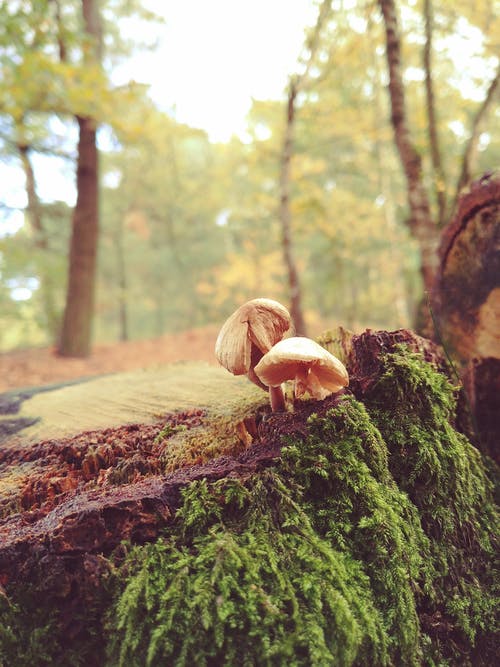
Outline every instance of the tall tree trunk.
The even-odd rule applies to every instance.
[[[55,17],[57,28],[57,37],[59,56],[60,62],[65,62],[67,58],[67,50],[65,42],[63,36],[63,20],[60,2],[60,0],[53,0],[54,5],[55,9]]]
[[[18,144],[17,149],[19,153],[25,176],[26,191],[28,202],[28,212],[30,224],[34,235],[34,243],[36,248],[45,250],[47,247],[47,240],[42,221],[42,215],[41,204],[36,189],[35,177],[29,154],[30,146],[23,144]]]
[[[410,295],[405,274],[404,263],[398,241],[396,237],[397,219],[391,169],[388,168],[387,157],[382,136],[385,128],[384,119],[385,111],[382,68],[379,57],[375,57],[373,62],[374,72],[372,79],[373,89],[374,113],[373,117],[374,151],[378,167],[377,172],[378,186],[384,199],[384,203],[382,208],[386,227],[391,246],[391,253],[399,259],[398,263],[399,269],[398,275],[394,285],[395,293],[394,309],[400,326],[407,327],[412,319],[410,312]],[[373,20],[369,17],[367,34],[373,50],[375,47],[373,36]]]
[[[433,15],[432,0],[424,0],[425,41],[423,58],[424,63],[426,99],[429,141],[433,170],[433,179],[438,212],[437,220],[440,227],[445,224],[446,216],[446,185],[437,127],[437,123],[432,65],[433,45]]]
[[[96,142],[96,123],[92,118],[77,116],[79,135],[77,167],[77,200],[73,215],[69,260],[69,270],[66,302],[58,351],[61,356],[78,357],[85,357],[90,354],[96,277],[96,263],[98,236],[98,154]],[[85,30],[93,42],[93,48],[88,57],[90,62],[99,62],[101,58],[102,41],[98,0],[82,0],[82,11]]]
[[[391,108],[391,118],[394,134],[395,142],[406,178],[409,215],[408,225],[419,246],[421,258],[421,273],[424,289],[428,294],[432,294],[438,261],[437,254],[438,238],[437,227],[432,218],[429,201],[423,184],[421,158],[414,145],[411,138],[406,115],[405,92],[402,72],[401,45],[396,8],[393,0],[378,0],[384,20],[386,36],[386,55],[389,73],[389,92]],[[416,326],[418,330],[427,334],[432,332],[431,318],[422,304]]]
[[[291,225],[292,219],[290,205],[291,161],[293,156],[296,113],[296,100],[298,93],[306,87],[309,80],[309,73],[319,46],[321,30],[326,21],[331,9],[331,0],[324,0],[319,8],[318,17],[315,26],[306,42],[306,53],[305,68],[304,73],[290,77],[286,110],[286,117],[280,164],[280,199],[279,216],[281,224],[281,230],[283,258],[287,272],[290,302],[290,313],[297,335],[307,335],[306,323],[303,315],[301,289],[299,275],[293,255],[292,245],[292,232]]]
[[[117,273],[119,294],[118,301],[119,337],[120,342],[129,340],[128,321],[128,301],[127,296],[128,286],[126,264],[124,245],[125,240],[124,237],[125,233],[123,219],[120,219],[119,225],[115,239],[115,245],[117,265]]]
[[[296,83],[292,81],[289,88],[285,132],[281,157],[280,178],[280,214],[283,256],[287,271],[290,300],[290,313],[296,334],[307,336],[307,331],[305,321],[302,310],[300,281],[292,250],[290,196],[290,170],[293,151],[293,141],[295,117],[295,103],[297,92]]]
[[[46,231],[43,224],[42,206],[36,188],[35,175],[29,154],[30,146],[23,144],[17,144],[17,149],[19,153],[25,174],[26,190],[28,202],[28,218],[33,232],[37,270],[40,281],[40,290],[46,327],[52,341],[56,339],[60,323],[59,315],[54,296],[56,285],[50,271],[47,254],[49,247]]]
[[[98,232],[98,154],[96,144],[96,126],[92,119],[78,117],[79,133],[77,175],[77,200],[73,215],[69,262],[69,271],[66,304],[58,352],[62,356],[86,357],[90,354],[96,272],[96,263]]]
[[[473,120],[472,124],[471,133],[464,152],[462,163],[461,172],[457,184],[455,199],[455,207],[458,200],[461,190],[471,181],[473,169],[477,159],[479,140],[483,123],[485,118],[492,107],[497,97],[500,86],[500,63],[495,75],[490,84],[485,98]]]

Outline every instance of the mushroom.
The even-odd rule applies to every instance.
[[[274,410],[284,410],[285,406],[283,393],[280,387],[271,387],[262,382],[255,374],[254,368],[263,356],[267,352],[280,340],[291,325],[291,318],[287,309],[278,302],[267,298],[258,298],[247,302],[239,308],[226,320],[219,333],[215,346],[215,354],[220,364],[236,376],[246,374],[251,381],[266,391],[269,389],[271,405]]]
[[[300,397],[307,391],[313,398],[322,399],[348,385],[349,379],[347,371],[343,364],[333,355],[313,340],[303,337],[292,337],[279,342],[267,353],[263,356],[255,368],[256,375],[263,383],[272,386],[279,386],[286,380],[295,380],[295,388],[294,393],[296,398]]]

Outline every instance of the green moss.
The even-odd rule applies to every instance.
[[[212,485],[203,482],[190,485],[185,491],[174,534],[152,546],[135,550],[127,573],[128,582],[114,615],[118,620],[115,649],[116,664],[156,664],[159,660],[177,664],[232,664],[242,661],[250,665],[314,665],[390,664],[396,660],[408,665],[420,663],[421,650],[415,591],[431,586],[427,564],[428,541],[420,526],[416,510],[396,486],[389,472],[385,444],[361,404],[350,398],[322,417],[310,417],[308,437],[290,442],[283,452],[283,463],[265,475],[255,476],[244,485],[226,480]]]
[[[4,595],[0,595],[0,666],[14,665],[21,667],[50,664],[51,657],[57,649],[56,633],[57,627],[55,609],[47,616],[45,612],[41,613],[31,608],[31,595],[28,599],[28,609],[21,606],[25,600],[22,591],[17,592],[17,602],[12,602]]]
[[[446,378],[418,355],[400,349],[384,359],[384,371],[364,401],[372,421],[380,429],[388,449],[390,471],[399,487],[407,494],[418,511],[423,529],[429,538],[433,564],[436,570],[432,599],[421,603],[439,608],[456,630],[464,634],[458,641],[475,642],[477,634],[488,634],[495,630],[495,586],[496,574],[493,570],[494,541],[499,532],[498,514],[492,500],[492,486],[480,454],[465,437],[452,427],[456,404],[455,389]]]
[[[282,457],[272,468],[242,480],[201,481],[186,485],[175,520],[156,543],[133,547],[110,577],[113,602],[106,596],[82,620],[95,646],[108,655],[97,664],[118,665],[320,665],[361,666],[406,665],[493,665],[495,623],[493,554],[498,527],[490,482],[480,455],[454,427],[455,388],[419,356],[400,349],[384,358],[379,381],[361,403],[349,395],[331,410],[321,409],[284,442]],[[0,614],[1,638],[12,655],[29,636],[47,656],[32,664],[69,665],[61,656],[62,639],[51,612],[35,615],[14,599]],[[80,655],[85,655],[86,645],[82,639]]]
[[[292,443],[283,453],[288,472],[302,486],[304,506],[317,532],[336,548],[344,550],[357,560],[368,577],[390,640],[389,646],[393,657],[407,665],[418,663],[420,652],[420,631],[416,607],[415,591],[430,588],[432,572],[428,562],[429,542],[421,528],[418,514],[406,495],[398,489],[389,472],[387,460],[387,448],[378,431],[371,422],[362,404],[352,399],[346,399],[339,406],[322,417],[314,416],[309,419],[309,435],[305,441]]]
[[[315,531],[277,472],[270,472],[245,483],[226,481],[210,485],[203,482],[191,484],[185,491],[184,504],[179,513],[176,534],[147,547],[134,550],[129,561],[129,580],[116,608],[117,630],[114,652],[116,665],[174,665],[349,665],[362,656],[364,664],[382,664],[387,662],[387,637],[367,577],[359,563],[346,552],[335,551]]]
[[[20,585],[8,596],[0,592],[0,667],[82,667],[105,664],[105,646],[102,633],[102,622],[103,610],[110,606],[111,591],[103,580],[101,588],[97,589],[93,600],[87,600],[85,605],[70,616],[65,612],[61,618],[61,599],[45,591],[41,593],[39,587],[25,584]]]

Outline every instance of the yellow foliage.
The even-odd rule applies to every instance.
[[[126,229],[134,232],[140,238],[145,241],[149,240],[151,233],[149,220],[143,211],[136,209],[131,209],[125,216],[124,222]]]
[[[220,306],[226,302],[242,303],[251,298],[264,295],[283,295],[284,276],[283,260],[279,249],[265,254],[260,253],[249,240],[246,245],[247,252],[243,254],[235,253],[230,253],[226,256],[224,264],[215,268],[212,275],[208,278],[198,282],[196,289],[198,294],[211,297],[211,301],[214,307]]]

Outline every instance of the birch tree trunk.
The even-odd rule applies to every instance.
[[[432,294],[437,266],[438,229],[432,217],[429,200],[423,184],[421,158],[412,141],[406,114],[405,91],[403,80],[400,36],[396,8],[393,0],[378,0],[384,20],[386,36],[386,53],[389,75],[389,92],[391,111],[391,118],[395,141],[406,179],[409,214],[408,224],[412,235],[418,243],[421,257],[421,273],[424,289],[427,294]],[[416,329],[429,335],[432,331],[430,315],[421,303]]]

